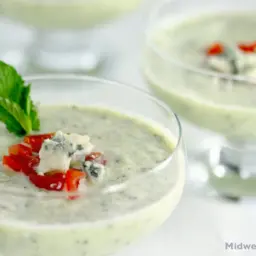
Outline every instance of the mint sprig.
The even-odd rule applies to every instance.
[[[0,121],[5,123],[7,130],[11,133],[13,133],[18,136],[22,136],[30,133],[32,130],[37,131],[40,129],[40,121],[38,115],[37,110],[30,96],[31,85],[29,83],[27,86],[22,78],[15,69],[11,66],[1,61],[0,62]]]
[[[23,88],[22,97],[20,101],[21,108],[24,110],[25,114],[29,116],[31,121],[33,131],[38,131],[40,128],[40,121],[38,115],[38,113],[36,107],[33,103],[30,97],[31,85],[29,84]]]
[[[30,118],[25,113],[22,109],[17,103],[13,102],[6,98],[1,98],[0,96],[0,120],[5,122],[7,129],[12,131],[21,136],[31,132],[32,128],[32,126]]]

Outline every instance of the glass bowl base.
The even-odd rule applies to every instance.
[[[250,198],[256,198],[256,149],[255,145],[250,145],[243,143],[235,143],[224,140],[208,146],[205,150],[189,158],[189,173],[188,182],[197,190],[202,191],[208,195],[221,197],[230,201],[238,201]]]
[[[76,72],[78,71],[82,73],[93,73],[97,69],[98,69],[102,62],[103,58],[99,53],[95,53],[91,51],[77,52],[69,52],[65,53],[36,51],[32,54],[31,61],[31,66],[35,67],[35,69],[48,71],[59,72]]]
[[[30,66],[40,71],[50,71],[58,73],[70,73],[77,72],[85,74],[94,73],[100,66],[107,57],[103,56],[102,47],[96,39],[94,30],[68,31],[58,31],[38,30],[35,34],[34,40],[28,52]]]

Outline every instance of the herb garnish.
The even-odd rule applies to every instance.
[[[225,49],[224,53],[223,54],[226,58],[230,66],[231,72],[231,74],[235,75],[239,73],[238,61],[237,59],[236,52],[230,47],[226,46]]]
[[[30,93],[31,85],[25,83],[21,76],[15,69],[15,68],[1,61],[0,62],[0,121],[5,123],[7,130],[11,133],[13,133],[18,136],[23,136],[30,133],[32,131],[38,131],[40,128],[40,122],[36,108],[30,97]]]

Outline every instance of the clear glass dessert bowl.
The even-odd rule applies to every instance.
[[[106,172],[115,177],[97,186],[90,186],[83,190],[69,195],[76,196],[76,200],[67,200],[68,192],[55,192],[36,190],[29,190],[25,187],[15,186],[21,177],[13,175],[8,181],[0,176],[0,198],[1,216],[0,253],[6,256],[27,255],[59,255],[92,256],[111,255],[117,251],[154,230],[168,218],[179,202],[183,190],[185,166],[184,149],[182,141],[181,128],[178,118],[162,103],[148,94],[138,89],[118,83],[91,77],[70,75],[56,76],[49,75],[26,77],[26,81],[31,84],[31,96],[34,102],[40,102],[39,113],[41,120],[41,132],[48,132],[58,128],[66,132],[85,132],[105,151],[105,155],[108,162]],[[10,136],[1,126],[1,153],[10,144],[19,139]],[[82,112],[87,108],[107,109],[119,113],[119,117],[115,119],[109,112],[100,112],[100,120],[96,111],[95,123],[89,112]],[[164,153],[165,159],[161,159],[164,151],[160,148],[155,148],[156,143],[162,140],[162,133],[167,140],[166,148],[172,145],[171,153]],[[139,165],[137,171],[144,165],[144,170],[136,172],[127,178],[127,172],[133,173],[131,169],[132,163]],[[141,133],[144,126],[139,126],[129,133],[130,128],[134,127],[140,119],[148,128]],[[156,162],[152,166],[151,157],[147,159],[147,154],[155,156]],[[136,139],[138,143],[132,147],[136,134],[145,134]],[[152,131],[154,141],[148,140],[149,131]],[[82,125],[84,118],[88,121],[91,127]],[[137,118],[135,123],[131,119],[127,119],[127,115]],[[115,172],[122,174],[117,178]],[[116,131],[109,127],[117,127]],[[56,106],[62,106],[57,111]],[[67,109],[67,105],[74,106]],[[122,124],[117,120],[123,120]]]
[[[35,40],[26,53],[26,59],[19,65],[24,69],[25,64],[32,66],[36,70],[48,70],[62,72],[80,71],[84,73],[94,71],[103,61],[107,57],[109,52],[106,48],[106,41],[103,34],[102,39],[97,36],[100,32],[99,27],[106,26],[119,17],[136,9],[143,0],[70,0],[46,0],[42,1],[36,0],[0,0],[2,16],[6,17],[23,25],[27,28],[31,28],[35,33]],[[15,60],[9,59],[5,62],[12,63],[16,63]],[[17,58],[16,55],[8,54],[9,58]]]
[[[256,134],[255,130],[256,122],[255,50],[255,41],[256,35],[253,28],[256,21],[255,16],[256,6],[254,1],[228,1],[224,3],[219,0],[209,3],[205,1],[193,0],[195,1],[178,0],[180,1],[165,1],[153,10],[146,36],[146,46],[144,54],[143,70],[145,77],[153,92],[171,106],[176,113],[200,129],[214,133],[214,139],[204,144],[203,152],[189,156],[196,162],[200,164],[190,172],[200,172],[199,178],[196,174],[195,184],[207,189],[210,194],[214,193],[232,199],[256,196],[256,174],[255,170],[256,162]],[[195,147],[202,142],[200,138],[196,138]],[[201,169],[202,163],[206,172],[202,174]]]

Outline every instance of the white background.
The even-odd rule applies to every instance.
[[[121,255],[126,256],[130,255],[139,256],[163,256],[168,255],[183,256],[187,255],[206,256],[239,255],[239,256],[256,255],[256,250],[252,251],[237,251],[235,252],[225,251],[225,242],[250,243],[256,243],[256,204],[250,201],[239,204],[234,204],[207,198],[206,196],[201,195],[196,197],[188,186],[184,192],[182,199],[178,207],[170,218],[160,229],[138,244],[129,249]],[[104,43],[106,48],[110,47],[114,50],[112,58],[108,63],[108,68],[103,71],[100,75],[104,77],[135,85],[139,87],[146,88],[140,73],[141,51],[143,47],[144,31],[146,27],[149,12],[146,7],[119,22],[113,26],[107,27],[101,31],[101,38],[107,38],[108,43]],[[27,31],[15,28],[2,20],[0,31],[1,38],[6,39],[0,41],[0,53],[5,50],[6,41],[11,40],[7,47],[22,47],[24,40],[24,46],[29,42],[31,33]],[[194,133],[199,134],[186,126],[184,127],[186,142],[191,146],[190,138],[194,137]]]

